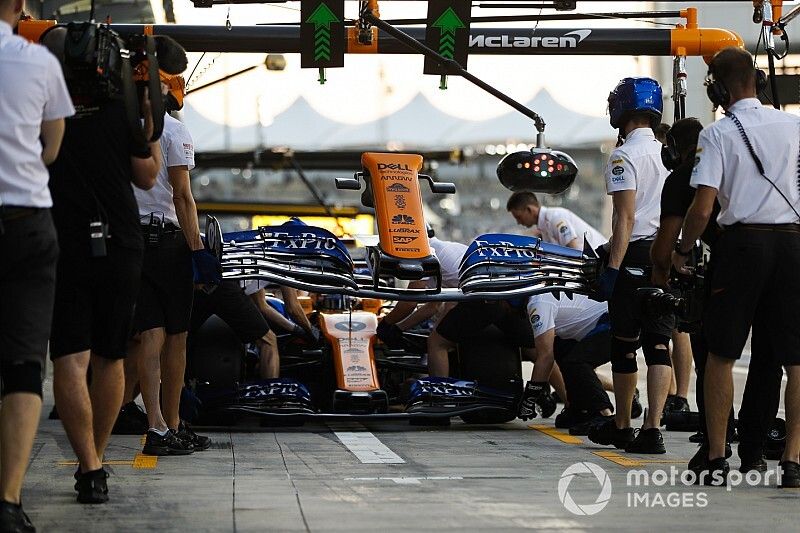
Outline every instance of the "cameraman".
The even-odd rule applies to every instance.
[[[23,0],[0,0],[0,136],[0,258],[0,372],[0,443],[0,531],[35,531],[22,509],[20,499],[22,485],[38,424],[42,400],[42,371],[44,367],[51,322],[55,287],[55,268],[58,252],[57,239],[50,212],[52,204],[46,167],[58,154],[64,131],[64,119],[74,112],[58,62],[47,50],[12,34],[12,28],[19,20],[23,7]]]
[[[80,503],[102,503],[108,500],[107,475],[101,464],[111,430],[121,405],[124,383],[123,359],[126,353],[141,272],[143,245],[136,203],[131,184],[144,189],[153,188],[161,159],[159,142],[153,142],[142,145],[134,140],[124,105],[117,99],[101,99],[84,113],[68,120],[61,153],[50,168],[50,185],[54,201],[53,213],[61,252],[57,268],[57,282],[50,347],[54,368],[54,395],[60,417],[79,462],[75,485]],[[57,27],[44,34],[42,41],[61,61],[67,80],[80,75],[64,62],[67,28]],[[147,92],[140,105],[144,115],[144,136],[149,140],[154,128]],[[168,56],[170,43],[160,38],[156,49]],[[87,373],[90,363],[92,368],[92,386],[87,388]]]
[[[732,370],[743,349],[752,325],[754,338],[769,348],[764,355],[761,345],[753,349],[753,358],[776,355],[785,366],[788,378],[785,396],[788,435],[780,466],[782,470],[781,487],[800,488],[800,330],[797,326],[796,302],[800,296],[800,228],[798,167],[786,161],[798,162],[800,148],[800,120],[793,115],[763,107],[756,97],[757,87],[766,85],[765,75],[754,68],[752,55],[738,48],[730,47],[716,53],[709,66],[707,93],[714,106],[723,106],[726,116],[705,129],[700,134],[691,185],[697,189],[683,225],[683,241],[672,254],[673,267],[682,272],[693,244],[707,226],[717,197],[721,208],[716,221],[724,228],[714,248],[714,267],[704,319],[704,330],[709,351],[705,371],[704,393],[709,450],[699,470],[708,472],[704,482],[712,484],[726,483],[729,466],[725,458],[726,425],[733,398]]]
[[[189,171],[194,167],[193,139],[185,125],[168,113],[183,108],[183,78],[160,70],[159,75],[165,99],[164,129],[160,140],[162,161],[155,186],[149,191],[135,190],[145,242],[141,281],[134,322],[135,336],[131,346],[131,360],[127,363],[137,366],[140,387],[148,418],[148,426],[143,453],[149,455],[187,455],[197,450],[206,450],[211,444],[210,438],[197,435],[180,421],[179,407],[186,366],[186,341],[190,318],[194,285],[217,285],[221,280],[219,263],[205,248],[201,239],[195,202],[192,195]]]

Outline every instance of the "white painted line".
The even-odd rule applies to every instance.
[[[379,481],[387,480],[392,481],[397,484],[421,484],[421,481],[425,481],[429,480],[433,481],[448,480],[463,480],[464,478],[460,476],[426,476],[422,477],[354,477],[344,478],[345,480],[358,481]]]
[[[349,429],[357,427],[362,427],[361,431],[337,431],[337,426],[331,427],[335,435],[340,441],[352,453],[364,464],[404,464],[405,462],[401,457],[396,454],[371,433],[358,424],[347,424],[345,428]]]

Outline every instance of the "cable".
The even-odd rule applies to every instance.
[[[761,176],[769,182],[772,186],[781,196],[800,221],[800,215],[794,205],[771,179],[765,175],[765,171],[762,163],[760,159],[757,155],[748,137],[742,124],[736,115],[731,112],[727,111],[724,114],[734,122]],[[800,192],[800,149],[798,152],[798,189]]]

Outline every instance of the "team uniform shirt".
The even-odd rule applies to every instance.
[[[740,132],[732,119],[725,117],[702,130],[699,137],[695,164],[690,183],[695,188],[702,185],[717,189],[721,210],[716,221],[723,227],[737,223],[754,224],[774,224],[797,223],[799,219],[777,190],[761,176]],[[727,110],[740,120],[755,151],[764,166],[764,173],[787,198],[796,210],[800,211],[800,177],[797,172],[800,161],[800,118],[784,112],[762,106],[757,98],[749,98],[737,102]]]
[[[577,238],[582,248],[586,239],[593,250],[607,242],[606,238],[598,231],[570,210],[564,208],[540,206],[537,226],[542,233],[542,237],[546,241],[565,246]]]
[[[655,238],[659,225],[661,192],[668,173],[661,160],[661,145],[650,128],[636,128],[628,134],[624,144],[613,151],[609,159],[605,173],[607,193],[610,195],[616,191],[635,190],[635,202],[634,223],[630,242]]]
[[[555,328],[555,335],[561,339],[582,341],[597,325],[597,321],[604,315],[608,313],[608,306],[606,302],[599,302],[590,299],[584,295],[576,294],[570,299],[563,295],[557,298],[551,293],[544,293],[530,297],[527,306],[528,314],[535,338]]]
[[[444,241],[432,236],[429,240],[430,247],[439,261],[443,288],[457,288],[459,285],[459,270],[461,261],[468,248],[465,244],[452,241]],[[428,286],[432,288],[435,286],[435,280],[429,277],[428,282]]]
[[[162,161],[156,183],[153,188],[147,191],[136,188],[134,192],[138,203],[140,216],[146,216],[152,213],[163,214],[164,221],[179,226],[173,199],[173,188],[169,181],[168,167],[187,166],[190,171],[194,166],[194,149],[193,140],[186,126],[180,121],[165,113],[164,120],[164,129],[160,140],[162,155]]]
[[[41,122],[69,117],[75,113],[58,60],[44,47],[12,34],[12,27],[0,20],[0,136],[0,205],[41,208],[52,207],[51,195],[48,186],[49,173],[41,158],[42,146],[40,140]]]

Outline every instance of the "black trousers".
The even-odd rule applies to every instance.
[[[581,341],[567,340],[557,338],[554,347],[554,356],[562,374],[571,408],[582,412],[597,413],[604,409],[613,410],[613,406],[608,395],[604,389],[595,372],[596,368],[610,361],[610,351],[611,335],[609,331],[603,331]]]
[[[753,323],[751,342],[751,358],[738,421],[739,445],[738,453],[741,459],[758,459],[762,454],[765,437],[779,409],[781,384],[783,369],[778,356],[773,349],[768,335],[757,320]]]
[[[780,402],[780,391],[783,372],[782,367],[772,347],[768,332],[757,313],[751,330],[751,357],[738,421],[739,445],[739,456],[743,459],[755,459],[761,456],[766,435],[772,422],[777,414]],[[699,331],[690,334],[693,356],[696,372],[696,400],[700,417],[700,430],[705,436],[705,444],[709,442],[705,415],[704,392],[704,381],[705,367],[708,355],[708,346],[703,332],[704,328],[700,326]],[[727,431],[727,441],[730,442],[737,427],[734,417],[734,412],[731,408]],[[714,271],[712,262],[707,272],[707,280],[710,281]],[[706,288],[711,285],[707,281]]]

